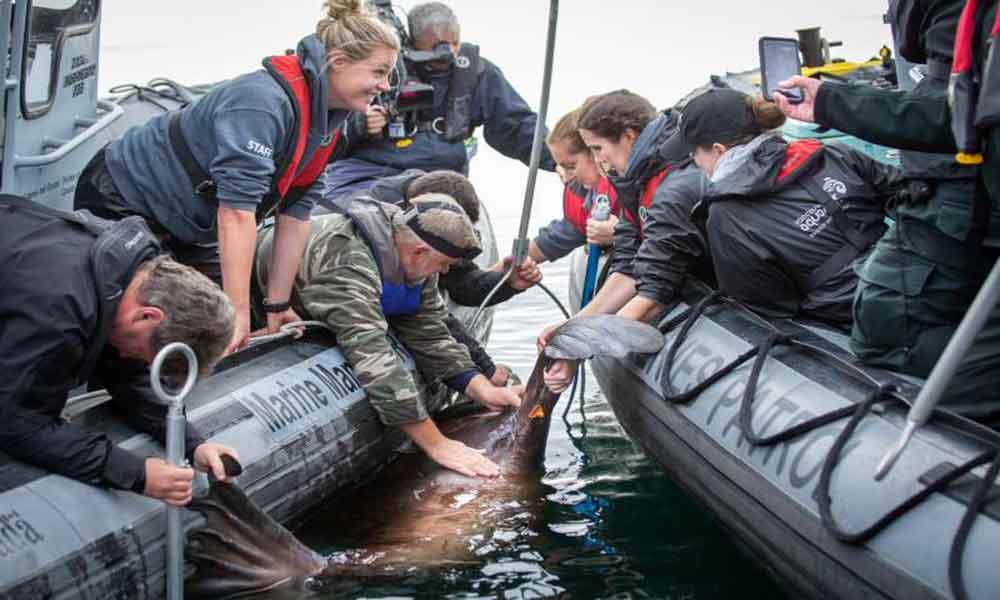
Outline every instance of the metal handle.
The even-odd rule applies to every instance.
[[[179,342],[174,342],[161,349],[154,358],[151,368],[151,386],[158,399],[172,408],[176,405],[182,406],[184,398],[190,393],[196,383],[198,372],[198,360],[193,350],[186,344]],[[169,393],[162,387],[161,374],[163,364],[169,355],[175,352],[179,352],[187,359],[188,365],[187,379],[180,391],[176,394]]]
[[[175,466],[184,466],[185,432],[186,423],[183,411],[183,402],[196,383],[198,372],[198,360],[193,350],[184,343],[174,342],[161,349],[155,357],[151,367],[151,386],[158,399],[169,406],[166,421],[166,451],[168,464]],[[167,549],[166,572],[167,596],[168,600],[183,600],[184,585],[183,578],[184,544],[183,524],[181,508],[176,506],[168,506],[166,510],[166,535]],[[188,362],[187,378],[181,390],[175,394],[168,393],[162,386],[161,373],[163,364],[173,352],[180,352]]]
[[[59,160],[89,140],[115,120],[125,114],[124,108],[117,104],[103,100],[97,100],[97,106],[108,113],[91,125],[85,130],[64,143],[56,151],[33,156],[15,156],[14,168],[35,167],[49,165]]]

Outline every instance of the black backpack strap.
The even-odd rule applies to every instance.
[[[60,219],[73,224],[78,225],[97,236],[101,235],[113,222],[96,216],[87,210],[69,211],[53,208],[20,196],[5,194],[0,194],[0,205],[6,205],[33,212],[37,214]]]
[[[875,225],[866,226],[861,222],[854,221],[847,216],[840,203],[832,194],[824,190],[817,180],[817,175],[809,174],[797,180],[825,210],[840,233],[844,236],[846,243],[801,282],[803,293],[808,293],[816,289],[840,272],[854,260],[869,250],[874,243],[882,236],[885,228]]]
[[[168,134],[172,146],[191,182],[192,188],[196,194],[207,199],[214,199],[216,191],[216,186],[210,175],[202,168],[195,158],[185,138],[180,125],[180,110],[171,113],[168,118]]]

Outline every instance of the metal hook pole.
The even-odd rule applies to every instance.
[[[172,466],[185,466],[185,431],[184,400],[193,388],[197,379],[198,371],[198,363],[196,355],[188,345],[176,341],[164,347],[157,354],[151,366],[151,386],[158,399],[168,406],[166,421],[166,460]],[[168,505],[166,509],[166,526],[167,550],[166,573],[167,595],[168,600],[183,600],[184,590],[183,572],[184,554],[184,538],[181,507]],[[180,352],[188,362],[187,378],[180,392],[175,394],[169,393],[163,388],[160,376],[163,364],[169,355],[175,352]]]
[[[926,423],[961,363],[967,354],[976,337],[981,331],[994,308],[1000,303],[1000,259],[998,259],[960,324],[952,336],[919,393],[907,416],[907,423],[896,443],[886,454],[878,466],[874,476],[875,480],[880,481],[889,473],[918,428]]]

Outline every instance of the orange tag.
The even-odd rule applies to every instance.
[[[535,420],[536,419],[541,419],[545,417],[545,413],[543,408],[540,404],[535,406],[532,410],[529,415],[529,419]]]

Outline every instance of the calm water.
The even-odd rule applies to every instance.
[[[537,518],[514,511],[500,515],[473,544],[478,558],[472,563],[430,575],[410,575],[341,591],[339,596],[368,597],[538,598],[563,595],[578,598],[777,598],[782,593],[693,502],[688,499],[625,435],[593,379],[588,377],[585,402],[573,406],[566,423],[554,420],[546,455],[542,492],[528,508]],[[627,86],[665,107],[714,73],[755,67],[757,38],[764,35],[794,36],[794,28],[822,25],[831,39],[845,41],[844,56],[853,60],[873,56],[890,35],[879,19],[887,3],[858,0],[824,3],[779,0],[763,5],[742,2],[682,3],[657,0],[574,0],[562,3],[549,124],[591,94]],[[188,83],[216,81],[259,67],[260,58],[292,46],[314,27],[320,0],[287,0],[282,2],[105,0],[99,89],[164,75]],[[533,106],[539,97],[547,2],[540,0],[509,0],[503,3],[450,0],[463,25],[463,38],[478,43]],[[529,291],[498,310],[489,350],[526,378],[535,359],[533,338],[541,328],[561,318],[556,308],[541,291]],[[501,253],[508,250],[518,228],[526,168],[500,156],[481,143],[471,176],[492,215]],[[560,185],[553,175],[539,177],[530,232],[560,214]],[[564,262],[545,266],[545,281],[561,299],[566,299],[568,265]],[[356,544],[329,530],[317,549],[330,554]]]

